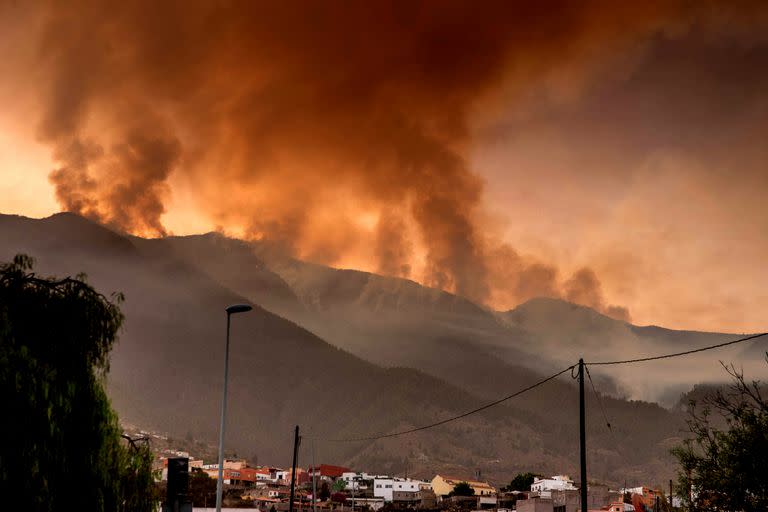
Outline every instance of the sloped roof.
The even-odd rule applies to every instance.
[[[450,484],[455,485],[462,482],[466,482],[468,484],[473,488],[478,488],[489,489],[495,491],[495,488],[486,482],[476,481],[468,479],[449,476],[437,475],[441,477],[446,483]]]

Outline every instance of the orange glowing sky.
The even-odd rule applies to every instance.
[[[540,264],[556,273],[557,293],[565,296],[580,269],[589,268],[598,279],[600,307],[626,306],[633,323],[702,330],[753,332],[768,329],[768,208],[765,204],[768,181],[768,34],[765,10],[745,2],[721,13],[712,3],[704,14],[671,7],[675,2],[615,12],[598,2],[575,13],[564,7],[544,20],[534,7],[524,13],[541,25],[541,34],[524,23],[489,27],[497,12],[465,14],[468,5],[450,3],[436,18],[429,2],[411,17],[406,3],[382,12],[314,12],[313,25],[294,12],[267,11],[274,23],[290,28],[284,36],[269,31],[269,24],[233,27],[229,13],[218,13],[223,29],[191,8],[177,21],[185,30],[164,27],[161,20],[178,16],[172,9],[154,14],[151,25],[133,33],[152,4],[139,2],[120,13],[106,13],[84,1],[84,15],[72,20],[52,3],[39,8],[0,6],[0,147],[0,212],[42,217],[69,207],[52,182],[51,171],[65,165],[72,140],[97,141],[105,150],[105,162],[86,171],[95,184],[74,191],[94,202],[91,216],[138,234],[189,234],[219,229],[236,235],[279,239],[299,256],[329,264],[402,275],[464,293],[496,307],[508,307],[548,286],[505,273],[510,260],[521,273]],[[87,50],[95,42],[78,40],[91,24],[97,27],[89,37],[109,39],[113,54]],[[139,201],[136,208],[117,208],[112,183],[124,183],[120,200]],[[149,132],[158,143],[142,154],[144,140],[131,138]],[[336,24],[347,27],[357,47],[330,29]],[[489,34],[480,43],[467,35],[480,26]],[[504,249],[514,252],[511,260],[496,258]],[[300,34],[301,44],[281,39]],[[473,286],[477,278],[487,280],[485,288]],[[230,43],[247,51],[226,52]],[[465,235],[471,247],[457,248]],[[512,281],[519,291],[506,293]]]

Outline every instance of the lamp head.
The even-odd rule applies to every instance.
[[[227,307],[226,310],[227,314],[241,313],[250,311],[253,309],[251,305],[245,304],[234,304]]]

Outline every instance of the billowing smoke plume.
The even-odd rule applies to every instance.
[[[495,282],[503,285],[493,287],[489,302],[501,306],[517,304],[532,297],[542,297],[561,298],[574,303],[585,305],[611,317],[627,322],[631,320],[628,309],[622,306],[610,305],[605,303],[601,284],[595,272],[589,268],[581,268],[569,277],[561,276],[558,269],[554,266],[535,261],[529,261],[519,255],[513,248],[506,244],[501,244],[487,254],[489,274]]]
[[[565,297],[568,301],[588,306],[620,320],[629,321],[630,317],[627,308],[620,306],[605,304],[600,283],[594,271],[588,268],[583,268],[575,272],[564,284],[564,289]]]
[[[38,82],[43,85],[40,138],[52,145],[59,166],[50,176],[61,206],[137,234],[161,235],[171,175],[192,186],[197,202],[218,225],[239,227],[248,237],[267,237],[298,255],[333,263],[361,246],[370,247],[373,269],[409,277],[479,300],[499,304],[540,295],[563,296],[623,317],[627,313],[605,307],[597,278],[588,269],[563,284],[556,268],[543,263],[525,261],[511,248],[491,243],[479,218],[484,183],[467,166],[473,121],[490,115],[499,102],[513,102],[534,84],[558,94],[584,83],[606,60],[688,16],[675,2],[483,2],[475,6],[462,1],[309,2],[158,2],[130,0],[113,5],[102,2],[50,2],[41,14]]]

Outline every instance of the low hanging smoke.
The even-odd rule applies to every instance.
[[[627,46],[692,16],[675,2],[531,2],[484,2],[478,5],[450,1],[432,2],[155,2],[131,0],[108,6],[101,2],[50,2],[40,7],[36,75],[42,107],[39,138],[50,144],[59,167],[49,175],[61,206],[135,234],[165,236],[163,220],[173,175],[192,188],[196,202],[217,225],[237,227],[250,238],[268,238],[294,254],[332,264],[357,251],[366,257],[372,270],[411,278],[491,304],[511,304],[538,295],[564,297],[628,319],[626,312],[605,305],[596,276],[588,269],[565,281],[551,264],[524,261],[512,248],[492,243],[480,218],[483,183],[467,164],[473,121],[488,115],[495,101],[512,101],[532,84],[555,83],[566,65],[568,77],[579,84]]]

